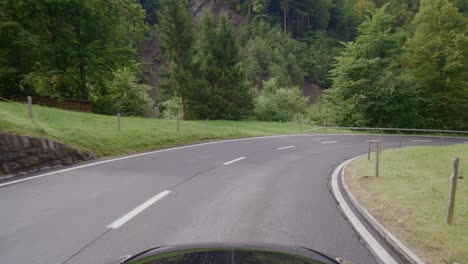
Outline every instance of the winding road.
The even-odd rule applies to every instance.
[[[330,176],[336,167],[345,160],[366,152],[368,135],[297,135],[234,140],[200,144],[100,161],[33,177],[24,181],[0,183],[0,263],[107,263],[123,255],[134,254],[155,246],[196,242],[261,242],[309,247],[330,255],[343,257],[358,263],[378,263],[374,257],[342,214],[330,189]],[[465,143],[468,139],[458,138],[412,137],[382,136],[384,149],[400,147]],[[399,264],[404,262],[371,230],[377,240]]]

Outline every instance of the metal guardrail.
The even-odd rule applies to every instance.
[[[461,134],[468,134],[468,131],[448,130],[425,129],[400,128],[381,128],[359,127],[319,127],[317,128],[316,128],[304,131],[305,132],[309,132],[321,129],[326,129],[347,130],[354,130],[375,131],[396,131],[401,132],[399,131],[422,132],[434,133]]]

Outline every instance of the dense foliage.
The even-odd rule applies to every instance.
[[[307,115],[317,121],[349,126],[375,126],[468,129],[468,78],[467,1],[459,0],[213,0],[203,15],[199,9],[200,0],[0,0],[0,96],[33,94],[94,101],[95,111],[108,114],[147,115],[154,112],[154,102],[167,118],[181,114],[185,119],[237,119],[252,117],[264,120],[284,121]],[[144,54],[145,45],[157,45],[158,57],[154,59],[159,69],[151,73],[162,79],[156,86],[158,97],[155,102],[148,99],[143,76],[138,69],[143,69],[138,56]],[[297,98],[305,84],[319,85],[327,91],[305,114],[304,100]],[[241,16],[234,27],[229,19]]]

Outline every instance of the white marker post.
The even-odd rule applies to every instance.
[[[27,96],[27,97],[28,113],[30,118],[33,119],[32,106],[32,98],[31,96]]]
[[[118,113],[117,116],[117,126],[119,132],[121,130],[120,125],[120,113]]]

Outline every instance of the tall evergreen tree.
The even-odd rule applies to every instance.
[[[226,119],[239,119],[246,116],[251,108],[252,100],[246,80],[245,74],[240,61],[239,47],[235,31],[231,23],[225,14],[220,15],[217,24],[211,13],[206,12],[203,17],[201,22],[200,51],[199,56],[207,85],[207,98],[204,102],[209,111],[205,112],[206,117],[213,119],[225,118]]]
[[[439,128],[451,128],[468,129],[468,40],[467,31],[468,19],[458,12],[456,7],[448,0],[422,0],[420,9],[415,18],[414,23],[416,27],[415,34],[407,41],[405,56],[407,66],[419,81],[422,94],[426,103],[425,114],[427,122],[427,126]]]
[[[167,82],[164,86],[170,93],[180,97],[182,101],[183,118],[187,120],[188,116],[187,102],[194,89],[194,71],[195,67],[194,62],[194,37],[192,21],[191,17],[187,9],[187,0],[161,0],[160,5],[160,10],[158,14],[159,23],[158,28],[164,53],[169,62],[167,71],[163,75]]]

